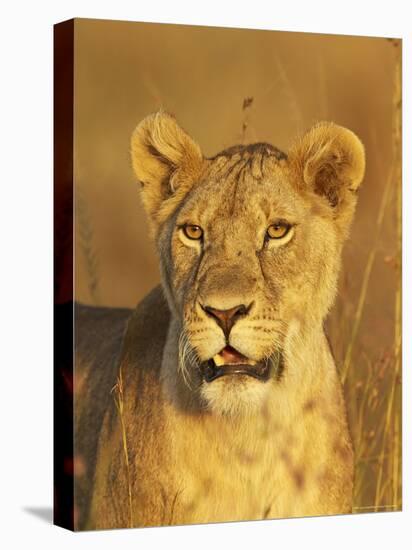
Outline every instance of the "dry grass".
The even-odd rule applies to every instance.
[[[123,386],[122,369],[120,368],[117,382],[112,391],[115,403],[119,416],[121,428],[123,449],[126,469],[126,478],[128,499],[129,517],[129,527],[134,527],[133,520],[134,515],[133,510],[132,492],[130,472],[130,467],[126,429],[124,419],[124,397]]]
[[[250,126],[250,118],[251,108],[253,107],[254,97],[247,97],[243,99],[242,112],[242,125],[240,137],[240,142],[243,144],[247,143],[248,134],[248,130]],[[253,132],[253,128],[252,129]]]
[[[392,163],[383,192],[375,229],[375,241],[369,253],[365,267],[354,319],[347,343],[341,374],[347,398],[349,420],[354,441],[356,465],[353,512],[393,510],[400,510],[402,506],[402,493],[401,470],[402,465],[401,416],[401,231],[401,101],[400,67],[401,59],[397,50],[397,61],[395,75],[393,104]],[[366,306],[370,279],[378,248],[384,219],[391,207],[395,210],[397,241],[395,255],[390,260],[397,272],[397,286],[393,304],[395,315],[393,342],[391,349],[383,350],[380,359],[373,364],[367,356],[354,358],[353,354]],[[399,49],[399,44],[394,43],[394,47]],[[362,375],[365,371],[364,365],[368,376]]]

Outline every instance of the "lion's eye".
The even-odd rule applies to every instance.
[[[186,225],[182,228],[186,237],[192,240],[199,240],[201,239],[203,235],[203,231],[201,227],[197,225]]]
[[[290,230],[291,226],[285,222],[277,222],[277,223],[270,225],[267,230],[267,234],[268,238],[273,239],[280,239],[286,236]]]

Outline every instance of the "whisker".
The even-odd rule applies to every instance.
[[[188,338],[186,331],[183,329],[179,337],[179,353],[178,368],[182,375],[183,380],[186,386],[190,389],[192,388],[190,381],[190,377],[189,368],[193,369],[198,366],[199,362],[196,352],[191,345]]]

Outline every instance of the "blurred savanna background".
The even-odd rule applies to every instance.
[[[199,143],[207,157],[235,143],[268,141],[286,152],[294,137],[319,120],[330,120],[353,130],[365,144],[367,167],[350,238],[345,247],[338,297],[326,326],[344,386],[356,459],[354,512],[401,509],[401,67],[401,41],[395,39],[183,26],[79,19],[75,21],[75,299],[86,304],[133,307],[159,280],[158,263],[148,230],[129,156],[129,139],[139,120],[161,107],[174,114],[182,127]]]

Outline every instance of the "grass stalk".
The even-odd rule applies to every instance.
[[[133,516],[134,518],[133,508],[131,484],[130,467],[127,440],[127,436],[124,418],[124,399],[123,386],[122,371],[120,367],[117,383],[113,389],[115,392],[115,402],[119,415],[121,426],[123,449],[126,468],[126,478],[128,490],[129,523],[129,527],[133,527]]]
[[[380,235],[390,197],[392,193],[393,175],[394,170],[392,165],[389,172],[382,197],[375,229],[375,240],[367,258],[366,264],[362,278],[361,287],[355,313],[352,329],[344,359],[341,377],[342,384],[345,383],[352,360],[353,349],[356,342],[363,314],[372,269],[380,242]]]
[[[402,447],[401,426],[401,320],[402,316],[401,303],[401,250],[402,228],[401,172],[401,63],[399,43],[395,41],[395,64],[392,119],[392,157],[382,193],[375,229],[375,238],[367,257],[355,310],[354,322],[351,326],[341,373],[342,382],[346,382],[345,388],[350,398],[350,415],[352,419],[356,464],[353,512],[369,511],[400,510],[402,501],[401,480]],[[384,225],[388,215],[393,215],[396,223],[395,252],[391,262],[396,271],[394,305],[394,325],[391,349],[385,351],[376,363],[368,363],[370,368],[365,383],[361,380],[355,385],[357,375],[361,370],[351,368],[356,342],[360,331],[374,265],[381,244]]]

